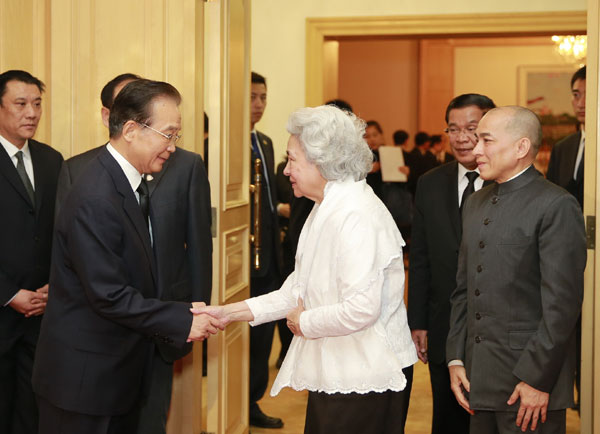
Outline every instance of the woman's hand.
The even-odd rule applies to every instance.
[[[300,317],[301,313],[305,311],[302,300],[299,296],[298,301],[298,306],[287,314],[287,326],[292,332],[295,336],[304,336],[300,328]]]

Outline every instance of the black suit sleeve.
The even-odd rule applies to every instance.
[[[459,360],[465,362],[467,331],[468,296],[467,289],[468,277],[467,273],[468,253],[468,246],[463,233],[463,238],[460,245],[456,281],[457,285],[450,298],[451,307],[450,320],[450,328],[446,343],[446,361]],[[467,215],[470,203],[472,206],[472,201],[468,200],[465,204],[463,215]]]
[[[557,154],[559,153],[557,147],[555,146],[551,153],[549,163],[546,174],[546,178],[550,181],[558,185],[559,185],[559,165],[558,163],[559,157]]]
[[[90,305],[97,314],[109,320],[148,336],[159,333],[172,339],[175,344],[184,345],[191,329],[192,319],[188,303],[162,302],[158,299],[146,298],[140,293],[140,289],[132,287],[130,275],[132,271],[125,267],[137,261],[136,273],[144,268],[144,258],[122,258],[121,245],[125,229],[121,215],[112,203],[101,196],[96,197],[90,196],[81,203],[75,214],[65,241],[70,260],[65,266],[73,268],[79,277]],[[143,288],[147,292],[152,292],[155,288]],[[146,272],[152,272],[149,265]]]
[[[192,300],[205,302],[210,305],[212,284],[212,247],[210,187],[205,168],[200,156],[196,155],[193,167],[189,190],[189,215],[187,221],[187,256],[191,272],[192,288]]]
[[[429,260],[429,255],[426,236],[425,209],[427,202],[427,195],[421,178],[417,183],[417,187],[415,199],[415,208],[411,232],[409,282],[409,286],[407,306],[408,320],[411,330],[428,330],[428,309],[431,275]]]
[[[71,187],[72,183],[71,174],[68,161],[63,161],[59,174],[57,188],[55,210],[55,218],[57,218],[59,214],[61,205],[63,204],[66,197]]]

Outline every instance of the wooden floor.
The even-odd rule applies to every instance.
[[[281,429],[263,429],[251,427],[249,431],[253,434],[303,434],[307,395],[306,391],[298,392],[288,388],[284,389],[278,396],[272,398],[269,394],[270,388],[277,373],[275,362],[280,349],[279,338],[275,336],[270,362],[270,382],[267,392],[259,404],[266,414],[282,418],[285,426]],[[431,391],[427,366],[419,361],[415,366],[412,392],[407,422],[405,432],[409,434],[430,434],[432,409],[431,398]],[[580,432],[580,424],[578,415],[575,411],[567,410],[567,434],[575,434]]]

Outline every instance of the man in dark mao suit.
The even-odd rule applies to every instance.
[[[566,409],[573,404],[573,378],[575,358],[575,328],[583,297],[583,275],[586,259],[585,231],[581,211],[575,198],[563,189],[547,181],[532,165],[541,142],[541,124],[533,112],[521,107],[504,107],[488,111],[477,127],[478,143],[474,150],[481,177],[495,182],[470,196],[463,210],[463,234],[459,257],[457,287],[452,296],[451,326],[447,342],[446,355],[449,365],[452,388],[460,404],[471,413],[471,434],[519,432],[531,429],[541,433],[564,433],[566,429]]]
[[[33,377],[33,382],[40,408],[40,433],[131,433],[137,430],[139,408],[143,397],[151,387],[150,374],[154,358],[156,339],[180,349],[190,340],[201,340],[224,326],[208,316],[192,316],[188,301],[161,301],[160,273],[155,266],[153,243],[159,241],[152,230],[158,223],[154,212],[148,208],[148,191],[143,174],[159,172],[174,150],[181,123],[179,109],[180,95],[170,84],[146,80],[136,80],[124,88],[116,98],[109,117],[110,141],[85,168],[85,176],[79,177],[62,205],[56,227],[50,283],[51,291],[41,331]]]
[[[267,100],[266,78],[252,71],[251,86],[251,162],[258,158],[262,160],[262,171],[263,179],[260,226],[261,239],[260,264],[258,271],[251,265],[251,280],[250,289],[252,297],[262,295],[280,288],[283,264],[278,218],[278,205],[277,200],[273,145],[269,137],[255,129],[255,124],[262,118]],[[280,428],[284,425],[280,418],[272,417],[263,413],[257,403],[265,393],[268,382],[268,361],[272,345],[274,329],[274,323],[268,323],[256,327],[252,327],[250,331],[250,399],[249,420],[251,425],[267,428]],[[251,216],[254,216],[254,208],[252,204]],[[251,175],[255,172],[252,164]]]
[[[178,148],[163,165],[163,169],[149,178],[148,184],[153,225],[154,250],[156,261],[159,285],[161,289],[161,301],[201,301],[210,304],[212,271],[212,242],[210,228],[210,190],[205,168],[200,155]],[[178,350],[158,340],[152,368],[152,382],[141,408],[138,429],[139,434],[164,434],[170,402],[173,376],[173,362],[189,353],[192,347],[190,343]],[[66,196],[72,185],[85,170],[86,165],[106,146],[102,146],[73,157],[66,161],[60,174],[57,198],[57,209]],[[115,97],[126,84],[140,78],[132,74],[121,74],[109,82],[102,90],[102,118],[107,127],[111,108]]]
[[[472,192],[480,189],[484,183],[478,175],[473,149],[476,144],[475,130],[482,116],[495,106],[492,100],[485,96],[477,94],[463,94],[453,99],[449,104],[446,111],[447,132],[452,150],[456,160],[431,170],[419,178],[417,185],[410,254],[408,305],[408,319],[411,332],[420,360],[428,364],[432,389],[433,405],[432,434],[458,433],[469,433],[469,416],[458,404],[450,388],[450,381],[445,355],[446,338],[449,330],[450,306],[450,296],[455,287],[459,245],[462,232],[460,212],[460,205]],[[477,174],[471,183],[469,172]]]
[[[35,434],[38,430],[38,412],[31,384],[31,374],[41,318],[46,306],[47,299],[56,188],[58,175],[62,161],[61,154],[48,146],[32,139],[41,116],[41,95],[44,89],[43,82],[24,71],[13,70],[0,74],[0,197],[2,201],[2,210],[0,214],[0,384],[2,389],[0,401],[0,432],[8,434]]]

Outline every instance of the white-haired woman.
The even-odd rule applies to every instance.
[[[309,391],[305,433],[395,433],[401,431],[405,417],[402,391],[407,383],[402,369],[415,363],[417,359],[415,348],[410,336],[403,299],[404,287],[403,240],[389,212],[364,180],[372,164],[372,154],[364,139],[365,124],[353,115],[332,106],[299,109],[288,118],[287,130],[291,135],[287,148],[288,162],[284,173],[290,178],[295,196],[305,196],[314,201],[315,205],[302,230],[295,260],[295,269],[278,291],[229,305],[200,308],[216,316],[231,321],[245,320],[255,325],[287,317],[288,326],[295,335],[271,391],[274,396],[284,387]]]

